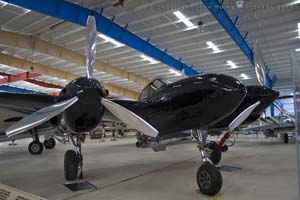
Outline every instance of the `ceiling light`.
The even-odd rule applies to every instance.
[[[99,37],[105,40],[105,42],[109,42],[113,44],[117,47],[120,47],[125,46],[125,45],[109,37],[102,34],[98,34]]]
[[[171,69],[168,71],[170,72],[177,76],[181,76],[182,75],[179,71]]]
[[[182,22],[188,27],[191,27],[196,26],[187,18],[179,11],[176,11],[172,13]]]
[[[298,33],[300,37],[300,23],[298,23]]]
[[[294,50],[298,52],[300,51],[300,48],[296,49]]]
[[[213,49],[215,51],[212,53],[218,53],[222,52],[213,42],[209,41],[205,43],[207,44],[209,48]]]
[[[8,4],[12,6],[16,7],[20,9],[25,13],[22,14],[26,14],[32,10],[28,9],[27,9],[23,7],[13,4],[5,2],[4,2],[0,0],[0,3],[3,4],[2,7]]]
[[[0,0],[0,3],[2,7],[7,5],[8,3]]]
[[[250,79],[246,74],[243,73],[239,76],[245,80]]]
[[[286,5],[289,5],[287,6],[299,4],[300,2],[300,0],[294,0],[294,1]]]
[[[233,61],[229,60],[227,61],[227,65],[231,66],[231,70],[232,69],[238,68],[238,67]]]
[[[152,58],[145,55],[140,55],[141,58],[144,58],[142,59],[150,62],[150,64],[155,64],[159,63],[159,62]]]

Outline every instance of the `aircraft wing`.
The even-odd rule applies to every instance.
[[[50,105],[54,104],[57,97],[52,96],[48,95],[34,94],[25,94],[11,93],[7,93],[1,92],[0,95],[0,131],[3,131],[8,127],[21,119],[25,116],[34,112],[37,110]]]
[[[263,131],[269,129],[273,129],[277,127],[279,127],[275,124],[265,124],[267,125],[256,126],[243,128],[242,131]]]
[[[289,128],[293,128],[294,126],[294,124],[289,122],[277,122],[279,123],[275,123],[267,124],[259,126],[249,127],[242,129],[244,131],[263,131],[268,129],[272,129]]]

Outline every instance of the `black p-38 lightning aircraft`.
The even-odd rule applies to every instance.
[[[220,74],[212,74],[198,75],[180,80],[170,84],[163,84],[154,91],[149,92],[139,101],[117,100],[107,100],[107,92],[98,80],[94,79],[92,74],[95,57],[96,26],[94,17],[89,16],[87,23],[87,46],[86,50],[87,60],[87,76],[78,78],[68,83],[57,98],[45,95],[0,93],[0,106],[16,111],[25,109],[32,112],[4,130],[9,137],[31,130],[46,122],[50,121],[52,125],[69,135],[77,151],[69,150],[65,153],[64,164],[65,178],[70,181],[82,176],[83,157],[81,151],[81,144],[86,133],[94,129],[102,119],[114,117],[142,133],[151,137],[166,135],[186,130],[193,130],[197,140],[203,163],[199,168],[197,174],[197,182],[201,192],[210,195],[218,194],[222,186],[222,178],[221,174],[208,157],[205,151],[206,139],[200,130],[210,127],[224,119],[237,110],[247,95],[247,88],[238,80],[229,76]],[[260,103],[261,99],[257,99],[253,104],[243,107],[228,126],[233,129],[244,121]],[[273,95],[273,91],[264,91]]]

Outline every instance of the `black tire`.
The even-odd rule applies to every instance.
[[[38,155],[42,153],[43,151],[43,144],[41,142],[37,141],[33,141],[29,144],[28,148],[29,152],[33,155]]]
[[[64,171],[65,179],[71,181],[76,179],[78,174],[78,160],[76,152],[73,150],[67,150],[64,157]]]
[[[227,152],[229,148],[227,145],[223,145],[221,148],[222,153],[223,152]]]
[[[54,139],[52,138],[48,139],[50,140],[44,140],[44,145],[46,149],[51,149],[55,147],[56,143]]]
[[[212,196],[218,194],[222,187],[222,177],[220,172],[217,167],[209,163],[204,163],[204,164],[200,166],[197,172],[197,183],[200,191],[204,194]]]
[[[136,147],[139,148],[141,148],[142,147],[142,143],[139,141],[136,142]]]
[[[289,142],[289,137],[287,133],[283,135],[283,143],[286,144]]]
[[[217,164],[221,161],[222,153],[220,146],[215,142],[211,142],[213,143],[209,144],[208,148],[212,151],[211,152],[209,156],[209,158],[213,163],[214,164],[216,165]]]

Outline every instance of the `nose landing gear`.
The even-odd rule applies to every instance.
[[[221,150],[218,145],[217,143],[207,143],[207,133],[199,130],[194,130],[193,129],[192,134],[197,141],[198,143],[198,148],[201,154],[202,160],[202,164],[198,169],[196,177],[197,183],[199,188],[202,193],[208,195],[213,196],[215,195],[221,190],[222,186],[222,178],[221,174],[219,170],[214,164],[220,161],[221,157]]]
[[[73,150],[69,150],[65,153],[64,162],[64,169],[65,179],[69,180],[70,181],[74,180],[77,178],[82,179],[83,177],[83,158],[81,150],[81,144],[84,140],[84,135],[78,134],[80,135],[76,135],[76,142],[74,139],[74,135],[70,136],[71,140],[73,144],[76,148],[76,152]]]

